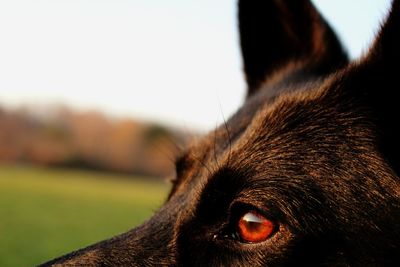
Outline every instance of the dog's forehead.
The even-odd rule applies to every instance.
[[[203,173],[204,176],[211,177],[210,173],[214,172],[219,169],[235,163],[236,167],[249,168],[256,168],[262,161],[276,157],[282,158],[290,152],[301,154],[314,139],[334,134],[328,126],[336,124],[326,121],[336,115],[330,102],[325,101],[324,94],[330,87],[333,79],[327,78],[325,79],[306,79],[289,82],[287,80],[260,88],[259,92],[248,99],[242,107],[227,121],[206,136],[190,146],[183,158],[193,163],[189,165],[191,169],[196,169],[197,174]],[[293,158],[287,160],[286,163],[292,163]]]
[[[241,109],[228,120],[215,130],[191,146],[188,150],[185,158],[192,162],[185,167],[191,171],[179,178],[193,185],[212,179],[219,170],[228,168],[239,172],[248,171],[253,172],[253,177],[260,175],[291,177],[297,175],[321,177],[325,175],[324,170],[331,168],[345,168],[351,166],[352,162],[344,162],[347,154],[369,154],[373,149],[373,134],[370,130],[366,119],[358,113],[354,106],[348,109],[346,105],[335,99],[335,93],[330,89],[340,86],[336,77],[329,76],[323,79],[304,79],[291,84],[286,81],[270,86],[265,87],[248,99]]]
[[[291,77],[273,84],[266,84],[260,88],[258,92],[247,99],[243,105],[231,118],[191,147],[190,151],[194,153],[211,153],[215,156],[220,156],[225,152],[239,146],[240,142],[249,142],[254,139],[253,137],[261,137],[272,133],[283,127],[288,120],[292,120],[298,116],[308,114],[311,116],[321,112],[314,107],[325,104],[318,100],[323,97],[324,92],[329,89],[331,82],[330,78],[324,79],[294,79]],[[321,127],[325,126],[322,123]]]
[[[320,80],[302,81],[298,83],[290,83],[288,84],[284,82],[271,86],[263,86],[258,93],[249,98],[243,106],[228,122],[229,129],[244,133],[246,131],[253,131],[257,129],[263,131],[270,131],[274,129],[270,128],[266,128],[264,122],[268,120],[285,121],[285,114],[276,111],[282,107],[287,110],[294,110],[305,101],[310,102],[314,102],[322,93],[325,87]],[[226,129],[225,125],[224,125],[218,129],[220,131]]]

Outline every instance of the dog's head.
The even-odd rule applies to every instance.
[[[397,129],[398,112],[396,94],[400,87],[398,62],[400,62],[400,0],[395,0],[388,18],[367,55],[355,62],[350,62],[333,32],[308,0],[274,0],[254,1],[240,0],[239,5],[239,22],[245,74],[248,84],[247,100],[237,113],[217,129],[189,147],[176,163],[176,178],[171,192],[164,206],[148,221],[136,229],[47,263],[47,265],[84,266],[298,266],[382,266],[400,264],[400,181],[398,177],[400,169],[400,133]]]

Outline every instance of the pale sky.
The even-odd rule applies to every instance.
[[[0,0],[0,106],[14,107],[26,103],[42,104],[63,103],[80,110],[95,109],[117,117],[135,117],[154,120],[186,128],[211,129],[234,112],[242,103],[245,92],[236,26],[236,1],[232,0],[129,0]],[[358,56],[368,47],[390,5],[390,0],[314,0],[315,3],[338,32],[353,58]]]

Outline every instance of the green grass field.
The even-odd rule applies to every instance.
[[[108,175],[92,172],[65,170],[52,170],[29,167],[16,167],[0,165],[0,266],[4,267],[13,266],[33,266],[62,254],[123,232],[144,221],[161,205],[166,196],[168,189],[168,185],[162,182],[126,179],[127,177],[116,175]]]

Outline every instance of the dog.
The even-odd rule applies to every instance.
[[[309,0],[267,0],[257,1],[239,0],[239,28],[244,70],[248,91],[245,103],[231,118],[203,138],[192,144],[176,161],[176,177],[166,203],[154,216],[142,225],[128,232],[48,262],[41,266],[400,266],[400,133],[396,124],[399,119],[397,92],[400,88],[400,0],[394,0],[389,14],[368,52],[358,60],[350,62],[336,35]]]

